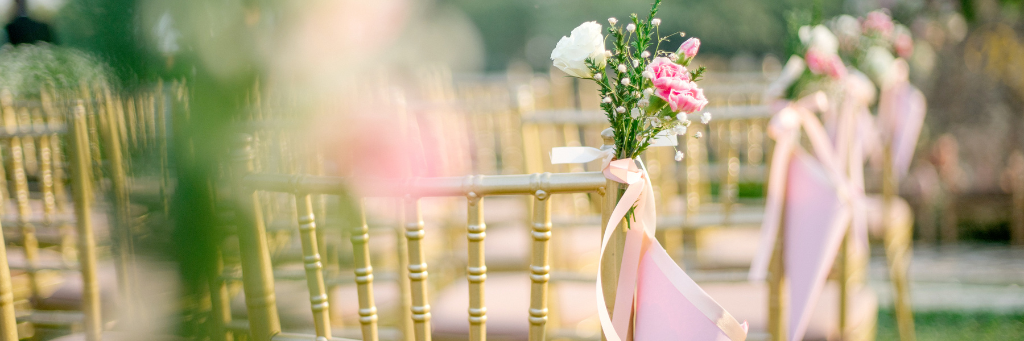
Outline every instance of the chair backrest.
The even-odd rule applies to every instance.
[[[251,137],[244,136],[234,156],[235,202],[239,248],[241,255],[243,282],[249,319],[248,331],[255,341],[332,338],[322,263],[316,234],[317,228],[310,202],[310,195],[344,195],[348,189],[346,179],[325,176],[266,174],[253,173]],[[468,199],[467,233],[469,258],[466,271],[469,284],[469,319],[471,340],[484,340],[486,332],[486,307],[484,293],[487,272],[484,257],[486,227],[482,206],[487,196],[502,195],[533,196],[534,206],[532,221],[533,250],[530,263],[531,295],[529,314],[531,340],[544,340],[548,320],[549,242],[552,233],[550,197],[556,194],[581,193],[597,193],[603,196],[617,191],[599,171],[567,174],[550,174],[411,178],[400,181],[362,182],[373,190],[365,195],[372,197],[401,198],[405,212],[404,229],[411,306],[409,310],[415,340],[431,340],[430,308],[426,285],[428,273],[422,240],[426,238],[419,203],[421,197],[464,197]],[[260,191],[286,193],[294,195],[312,312],[316,326],[316,336],[296,336],[282,333],[274,293],[274,280],[262,211],[257,201]],[[360,322],[364,340],[377,340],[377,314],[373,299],[373,271],[369,260],[368,229],[363,218],[363,224],[351,227],[352,249],[355,255],[355,282],[358,286]]]
[[[119,103],[113,100],[109,91],[100,87],[91,89],[83,85],[81,93],[43,90],[38,100],[15,100],[8,91],[0,95],[4,129],[0,134],[0,139],[9,147],[10,169],[0,168],[0,186],[5,190],[1,199],[6,201],[6,173],[14,182],[14,199],[16,206],[16,220],[4,222],[14,224],[19,228],[25,256],[25,266],[32,296],[38,300],[40,293],[37,271],[78,269],[82,275],[82,293],[83,321],[68,321],[64,318],[45,320],[62,323],[83,323],[88,340],[99,340],[102,327],[96,257],[97,242],[93,225],[92,212],[97,178],[109,180],[111,191],[100,191],[111,194],[112,214],[111,239],[123,309],[130,307],[133,302],[130,298],[130,273],[131,237],[129,233],[127,182],[120,140],[115,130]],[[60,248],[64,256],[64,264],[39,264],[40,241],[37,237],[36,227],[54,228],[58,230]],[[41,213],[29,199],[29,177],[36,179],[41,196]],[[70,183],[73,200],[68,198],[64,183]],[[73,203],[74,218],[67,217],[69,203]],[[36,311],[25,318],[31,322]],[[4,272],[9,266],[4,259]]]

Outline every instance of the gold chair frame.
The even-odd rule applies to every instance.
[[[238,213],[238,238],[241,252],[243,283],[249,319],[246,328],[254,341],[311,340],[329,340],[331,335],[321,260],[317,246],[315,220],[309,204],[311,194],[337,195],[348,190],[345,180],[335,176],[253,174],[251,137],[244,136],[234,155],[236,183],[234,196]],[[610,209],[615,203],[616,196],[605,194],[618,192],[618,183],[607,180],[599,171],[586,173],[448,177],[430,178],[412,178],[404,181],[376,184],[373,197],[402,198],[406,218],[404,226],[411,307],[412,338],[418,341],[431,340],[430,307],[426,289],[427,267],[420,241],[426,236],[419,208],[419,197],[467,197],[468,204],[467,238],[469,242],[469,261],[467,269],[470,296],[469,319],[471,340],[486,340],[486,306],[484,300],[486,269],[483,253],[486,233],[482,207],[485,196],[499,195],[529,195],[534,197],[532,233],[533,243],[530,271],[532,283],[529,315],[531,340],[544,340],[548,321],[548,283],[550,279],[549,240],[552,232],[550,199],[553,194],[584,193],[595,192],[604,197],[604,206]],[[257,200],[257,191],[292,193],[296,199],[312,312],[316,326],[316,336],[282,333],[276,307],[274,280],[263,219]],[[352,242],[356,260],[355,279],[359,293],[359,309],[361,329],[365,340],[377,340],[377,316],[373,298],[373,271],[368,258],[366,218],[363,224],[352,228]],[[617,277],[617,260],[603,263],[605,281],[615,281]],[[619,229],[613,239],[618,241],[609,252],[609,260],[617,259],[620,254],[624,230]],[[613,288],[603,294],[613,303]],[[603,219],[607,222],[609,209],[605,209]]]

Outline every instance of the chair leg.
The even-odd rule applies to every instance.
[[[916,340],[913,317],[910,299],[908,275],[912,238],[912,221],[908,219],[905,221],[901,221],[886,230],[884,237],[884,244],[888,261],[890,277],[893,287],[895,315],[901,341],[912,341]]]

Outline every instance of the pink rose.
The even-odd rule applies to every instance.
[[[884,38],[890,37],[895,27],[891,17],[886,13],[882,11],[873,11],[868,13],[862,24],[863,30],[865,34],[878,33]]]
[[[829,67],[827,71],[828,75],[834,79],[841,79],[847,75],[848,71],[844,63],[841,58],[837,55],[832,55]]]
[[[688,80],[675,79],[665,81],[665,87],[660,87],[655,91],[655,95],[667,102],[673,112],[682,112],[691,113],[702,110],[709,103],[705,97],[702,89],[698,87],[696,83]]]
[[[838,55],[825,53],[815,49],[809,49],[806,54],[805,57],[808,69],[814,74],[821,75],[827,75],[835,79],[843,78],[847,72],[847,70],[841,59]]]
[[[653,76],[651,79],[656,88],[662,88],[667,86],[666,84],[671,80],[689,80],[690,76],[686,68],[673,62],[669,58],[663,57],[656,57],[646,69]]]
[[[697,38],[690,38],[682,43],[675,54],[683,56],[687,59],[693,59],[697,54],[700,47],[700,40]]]
[[[894,48],[896,52],[899,56],[904,58],[908,58],[912,55],[914,48],[913,44],[913,40],[909,34],[898,34],[895,39],[894,44]]]

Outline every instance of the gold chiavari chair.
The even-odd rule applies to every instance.
[[[2,138],[8,147],[11,177],[15,188],[14,199],[16,220],[3,224],[19,227],[23,258],[11,266],[28,277],[28,303],[19,307],[19,320],[39,328],[28,329],[22,336],[33,334],[67,333],[58,328],[70,326],[87,332],[73,337],[86,337],[93,341],[101,330],[101,307],[110,313],[115,306],[115,295],[122,311],[133,304],[130,281],[131,246],[129,205],[125,191],[127,179],[123,166],[120,144],[111,131],[115,104],[102,87],[89,88],[83,85],[82,91],[72,93],[43,90],[39,101],[14,101],[8,93],[1,97],[5,128]],[[96,193],[109,194],[110,215],[93,210]],[[113,266],[96,262],[97,254],[107,254],[106,248],[97,245],[107,241],[112,245]],[[29,151],[28,144],[32,144],[37,166],[35,174],[29,171],[25,161]],[[65,151],[70,162],[71,178],[65,176]],[[70,181],[74,198],[69,200],[64,185]],[[97,184],[110,184],[110,190],[93,191]],[[51,284],[40,286],[42,278],[51,278]],[[104,152],[104,157],[94,157],[93,152]],[[69,201],[74,205],[73,212],[68,212]],[[51,245],[60,248],[59,253],[53,252]],[[37,200],[33,188],[39,191]],[[40,236],[37,231],[47,232]],[[94,182],[99,177],[103,182]]]
[[[877,296],[860,281],[855,280],[851,260],[852,254],[851,239],[847,233],[837,253],[833,271],[837,278],[826,282],[813,306],[803,340],[822,340],[839,338],[845,340],[870,340],[874,338],[877,315]],[[777,233],[768,269],[767,283],[749,282],[704,282],[702,287],[737,318],[746,320],[750,323],[751,339],[788,340],[789,330],[789,286],[786,266],[783,262],[787,231],[780,227]],[[783,202],[780,226],[784,226],[785,219],[789,216],[787,203]],[[842,227],[849,231],[850,225]]]
[[[101,311],[100,282],[98,277],[97,260],[97,249],[92,208],[93,194],[92,160],[89,149],[88,128],[84,104],[79,100],[72,110],[66,123],[66,143],[69,152],[74,211],[74,224],[77,236],[77,267],[81,275],[80,315],[74,314],[61,314],[53,315],[37,310],[27,311],[19,314],[19,319],[39,324],[66,323],[70,320],[81,325],[88,340],[99,340],[103,326]],[[64,133],[63,129],[48,130],[46,136],[55,136],[59,133]],[[34,267],[30,260],[28,268]],[[33,239],[28,234],[26,240]],[[28,229],[28,233],[35,232]]]
[[[253,340],[332,340],[331,320],[321,258],[317,247],[315,218],[310,204],[310,194],[341,195],[348,190],[342,178],[307,175],[253,174],[251,139],[246,136],[235,155],[235,205],[240,256],[248,319],[245,330]],[[486,300],[501,295],[485,295],[488,272],[483,258],[486,232],[482,207],[485,197],[500,195],[529,195],[534,197],[535,205],[532,230],[533,248],[530,270],[530,298],[522,319],[529,322],[525,331],[531,340],[544,340],[549,322],[548,301],[548,282],[550,278],[549,243],[552,233],[550,197],[554,194],[585,192],[615,193],[618,186],[597,172],[571,174],[548,174],[422,178],[411,178],[404,181],[377,183],[371,196],[401,198],[405,218],[403,238],[407,245],[404,250],[408,260],[408,290],[411,294],[410,320],[414,329],[405,339],[430,340],[432,336],[432,311],[427,288],[428,276],[424,245],[426,238],[419,203],[421,197],[466,197],[469,210],[467,229],[469,263],[466,270],[469,287],[468,321],[464,321],[472,340],[483,340],[497,307],[487,307]],[[282,332],[275,293],[275,284],[262,210],[258,203],[258,192],[288,193],[295,196],[310,303],[310,314],[314,317],[316,335],[299,335]],[[355,282],[359,288],[359,319],[364,340],[377,340],[377,310],[374,304],[374,273],[369,256],[367,227],[365,221],[352,227],[352,247],[356,259]]]

